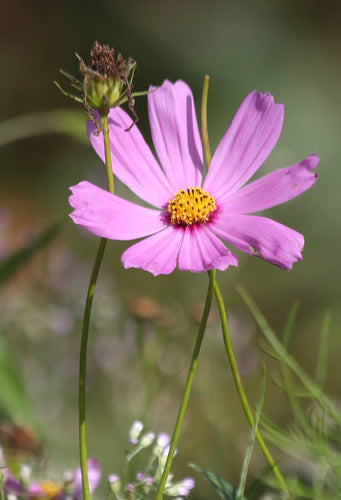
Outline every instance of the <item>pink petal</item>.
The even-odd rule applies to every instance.
[[[163,207],[168,203],[169,199],[174,193],[163,173],[136,125],[133,126],[129,132],[124,131],[132,124],[132,118],[119,107],[111,108],[108,119],[112,166],[114,174],[136,194],[142,199],[159,208]],[[87,131],[92,145],[104,163],[105,161],[103,139],[103,135],[101,132],[98,137],[93,134],[96,128],[92,122],[87,122]]]
[[[318,165],[319,159],[314,152],[302,161],[290,167],[280,169],[261,178],[253,182],[234,193],[226,200],[226,208],[235,213],[251,213],[260,211],[283,203],[297,196],[312,186],[317,181],[317,174],[310,171]]]
[[[136,268],[143,269],[151,273],[155,276],[161,274],[169,274],[175,269],[179,252],[183,238],[184,230],[182,227],[169,226],[168,228],[141,241],[130,247],[122,254],[121,259],[122,263],[125,268]]]
[[[36,499],[37,498],[42,497],[46,498],[46,495],[41,487],[38,483],[30,483],[28,487],[27,496],[28,498],[32,498]]]
[[[227,211],[221,210],[217,214],[210,222],[210,229],[227,242],[242,251],[255,256],[260,257],[276,265],[285,269],[291,269],[294,262],[303,259],[301,254],[304,244],[304,239],[302,235],[292,229],[270,219],[258,216],[229,214]]]
[[[166,80],[160,88],[151,87],[148,97],[148,109],[152,137],[155,149],[162,166],[174,192],[182,188],[201,186],[202,176],[202,149],[199,131],[197,122],[192,93],[189,87],[181,80],[173,84]]]
[[[238,262],[237,258],[231,252],[204,224],[199,225],[187,226],[179,255],[179,269],[184,271],[201,272],[213,269],[226,270],[230,265],[237,266]]]
[[[273,96],[269,93],[263,94],[253,91],[243,101],[215,152],[204,184],[204,190],[208,190],[211,195],[220,200],[235,191],[251,178],[269,155],[277,141],[282,128],[284,115],[284,106],[280,104],[274,104]]]
[[[69,197],[69,201],[74,210],[70,215],[74,223],[80,225],[95,235],[106,238],[117,240],[129,240],[147,236],[163,229],[166,227],[162,212],[140,206],[120,198],[86,181],[84,181],[70,188],[73,194]]]
[[[97,459],[92,458],[87,459],[88,472],[88,476],[90,493],[93,493],[97,487],[100,481],[102,472],[101,467]],[[77,468],[74,475],[73,486],[74,485],[72,498],[76,499],[80,499],[82,496],[82,482],[81,469]]]

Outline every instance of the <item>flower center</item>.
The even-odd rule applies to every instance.
[[[168,211],[171,216],[171,222],[174,224],[182,224],[191,225],[195,223],[204,222],[209,220],[209,214],[213,213],[216,210],[215,199],[209,195],[208,191],[204,192],[202,188],[199,187],[193,188],[182,189],[174,194],[174,198],[169,200],[168,207]]]

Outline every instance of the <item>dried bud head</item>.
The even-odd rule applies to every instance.
[[[115,72],[114,53],[114,49],[110,49],[108,45],[101,46],[96,40],[90,54],[90,60],[89,65],[90,69],[100,74],[105,78],[107,78]]]
[[[8,454],[13,458],[22,457],[32,455],[40,459],[43,458],[43,454],[42,449],[33,430],[28,427],[11,423],[3,423],[0,427],[0,441],[7,455]]]
[[[127,101],[128,107],[134,118],[131,127],[139,120],[135,111],[135,101],[132,96],[132,78],[128,80],[136,64],[130,57],[126,60],[119,53],[115,61],[114,49],[106,45],[100,45],[96,40],[90,54],[90,61],[88,67],[80,56],[77,56],[80,62],[79,69],[83,77],[82,89],[83,87],[82,99],[89,118],[96,124],[98,134],[101,129],[100,123],[93,113],[93,110],[98,110],[100,114],[105,115],[109,113],[110,108],[118,106]]]

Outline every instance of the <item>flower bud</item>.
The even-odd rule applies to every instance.
[[[148,432],[141,438],[140,445],[141,448],[145,448],[151,445],[155,438],[155,434],[152,432]]]
[[[135,500],[136,497],[135,492],[135,487],[132,483],[128,483],[126,491],[126,494],[127,500]]]
[[[84,79],[83,81],[84,99],[89,106],[93,109],[97,109],[102,114],[107,114],[110,108],[118,105],[122,102],[123,94],[123,87],[126,86],[129,92],[131,88],[128,79],[131,71],[136,64],[130,57],[127,61],[119,53],[115,61],[114,53],[114,49],[110,49],[108,45],[100,45],[96,40],[90,54],[90,61],[88,67],[79,56],[80,64],[80,71]]]
[[[143,429],[143,423],[139,421],[134,421],[129,433],[129,440],[130,444],[134,446],[138,443],[138,439]]]
[[[26,464],[22,464],[20,467],[20,479],[24,490],[26,490],[28,487],[31,480],[31,468],[30,466]]]
[[[114,50],[107,45],[100,45],[96,40],[90,54],[89,64],[87,66],[82,58],[77,54],[76,55],[79,61],[79,71],[82,76],[82,81],[76,78],[62,70],[61,73],[71,81],[74,88],[81,92],[81,97],[72,94],[63,90],[57,82],[55,82],[57,86],[63,94],[79,102],[83,102],[85,109],[90,120],[94,122],[97,128],[97,135],[101,132],[101,126],[98,118],[93,110],[97,110],[101,116],[108,115],[110,108],[118,106],[128,101],[128,108],[133,117],[132,123],[128,130],[139,120],[135,111],[135,101],[132,95],[132,82],[134,70],[136,66],[136,62],[130,58],[126,60],[119,53],[115,59]]]
[[[166,446],[168,446],[170,442],[170,438],[168,434],[164,433],[160,433],[157,438],[157,445],[159,448],[161,453],[164,450]]]
[[[108,479],[110,490],[112,493],[117,494],[120,492],[121,486],[121,481],[119,477],[115,474],[112,474],[108,476]]]
[[[64,474],[63,491],[66,497],[72,497],[74,486],[73,484],[74,474],[71,470],[68,470],[64,472]]]

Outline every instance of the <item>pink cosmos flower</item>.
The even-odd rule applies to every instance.
[[[75,209],[70,215],[73,221],[97,236],[117,240],[143,239],[126,250],[122,255],[121,260],[125,268],[140,268],[157,275],[170,273],[178,266],[180,270],[199,272],[213,269],[226,270],[230,265],[237,266],[237,257],[225,246],[225,242],[244,252],[264,259],[284,269],[291,269],[293,263],[301,259],[305,239],[298,232],[268,218],[251,214],[280,204],[297,196],[313,185],[317,177],[312,171],[320,160],[314,153],[297,164],[278,170],[244,186],[270,154],[281,132],[284,114],[284,104],[275,104],[272,95],[254,91],[246,96],[215,151],[207,175],[203,180],[203,165],[202,148],[191,90],[183,81],[172,84],[166,80],[160,88],[151,87],[148,97],[149,120],[154,147],[160,162],[160,167],[136,126],[125,132],[132,120],[120,107],[112,108],[109,114],[110,143],[114,174],[139,197],[154,208],[141,206],[111,194],[85,180],[71,188],[70,204]],[[103,135],[94,135],[95,127],[90,121],[87,130],[92,146],[104,162]]]

